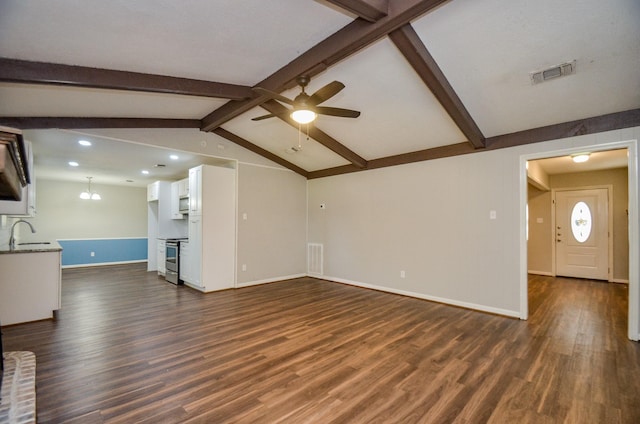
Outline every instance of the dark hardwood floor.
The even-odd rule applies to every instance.
[[[3,328],[5,350],[31,350],[37,355],[37,422],[42,423],[428,423],[640,423],[640,344],[626,340],[627,286],[597,282],[532,276],[530,283],[530,320],[522,321],[309,278],[300,279],[204,295],[184,287],[172,287],[139,264],[63,271],[63,307],[56,322],[44,321]]]

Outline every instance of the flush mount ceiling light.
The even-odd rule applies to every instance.
[[[178,160],[179,158],[179,156],[175,154],[173,154],[169,156],[171,160]]]
[[[78,143],[83,146],[90,146],[93,144],[90,141],[86,140],[79,140]]]
[[[74,161],[70,161],[69,160],[68,165],[74,167],[78,167],[79,165],[79,163]]]
[[[578,154],[572,155],[572,160],[576,163],[582,163],[588,161],[590,157],[590,154],[588,153],[582,153]]]
[[[86,177],[88,180],[88,190],[84,191],[80,194],[80,198],[84,200],[90,200],[88,199],[95,200],[101,200],[101,196],[97,193],[91,191],[91,183],[92,177]]]

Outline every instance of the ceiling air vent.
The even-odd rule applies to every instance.
[[[540,83],[563,76],[570,75],[575,73],[576,61],[574,61],[554,66],[541,71],[534,72],[530,73],[530,76],[532,84],[536,84]]]

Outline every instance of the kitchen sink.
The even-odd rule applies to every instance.
[[[25,242],[21,243],[18,243],[18,245],[36,245],[43,244],[47,245],[52,243],[50,242]]]

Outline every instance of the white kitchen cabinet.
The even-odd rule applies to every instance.
[[[202,217],[198,216],[189,216],[189,238],[187,254],[187,263],[180,265],[185,268],[185,277],[184,282],[201,289],[205,286],[202,281],[202,268],[201,264],[202,260]]]
[[[185,178],[183,179],[178,181],[178,197],[181,198],[189,197],[189,178]]]
[[[189,169],[189,202],[190,208],[189,212],[190,216],[200,216],[202,213],[202,179],[203,165],[197,167]]]
[[[180,189],[180,181],[176,181],[171,183],[171,195],[170,199],[171,205],[171,219],[184,219],[185,217],[180,211],[180,197],[179,193]]]
[[[190,242],[180,242],[180,265],[179,276],[180,280],[187,284],[197,288],[201,289],[200,283],[200,279],[194,274],[196,267],[194,267],[194,261]]]
[[[1,252],[0,257],[0,269],[2,273],[0,280],[0,321],[3,326],[38,320],[54,318],[54,311],[61,309],[61,256],[62,250],[56,242],[52,242],[47,248],[40,251],[27,252],[25,248],[21,253]]]
[[[154,201],[158,201],[160,196],[160,188],[161,182],[157,181],[147,185],[147,201],[150,202]]]
[[[235,287],[235,239],[236,225],[235,200],[236,190],[235,186],[236,170],[232,168],[202,165],[190,170],[190,199],[197,197],[188,219],[189,233],[189,253],[190,269],[187,273],[192,280],[185,279],[185,283],[206,292]]]
[[[165,260],[166,256],[166,240],[162,239],[157,239],[157,270],[158,274],[164,276],[166,272],[166,264]]]

